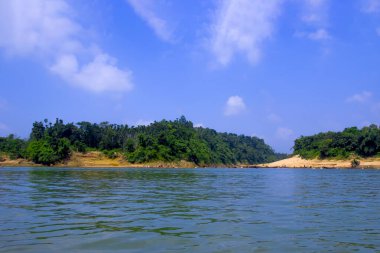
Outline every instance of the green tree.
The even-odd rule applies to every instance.
[[[57,156],[52,148],[46,140],[41,139],[41,140],[31,140],[27,148],[27,153],[29,158],[34,162],[38,164],[48,165],[48,166],[53,164],[57,162],[58,161],[58,157]]]

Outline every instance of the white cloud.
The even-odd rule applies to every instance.
[[[326,24],[328,17],[328,13],[327,9],[328,3],[329,0],[301,0],[300,3],[304,4],[304,9],[303,13],[301,17],[302,21],[312,25],[317,25],[321,26]]]
[[[152,28],[155,33],[161,40],[169,42],[173,42],[174,40],[173,36],[173,32],[168,23],[164,18],[158,16],[157,4],[160,3],[156,0],[126,0],[133,8],[136,13]]]
[[[289,140],[294,134],[293,130],[292,130],[288,128],[283,127],[279,127],[278,129],[277,127],[276,134],[277,138],[284,140]]]
[[[135,124],[135,126],[147,126],[153,123],[153,121],[151,120],[147,120],[139,119]]]
[[[193,127],[198,128],[204,128],[204,125],[201,123],[197,123],[193,125],[195,126]]]
[[[0,46],[6,48],[10,54],[47,54],[52,53],[57,50],[61,50],[69,44],[75,44],[75,35],[80,32],[81,27],[70,18],[71,14],[71,10],[64,0],[31,0],[27,1],[21,0],[4,0],[0,2]]]
[[[366,102],[370,100],[372,96],[372,93],[367,91],[362,91],[364,92],[359,93],[347,98],[346,101],[349,102],[357,102],[362,103]]]
[[[127,91],[131,89],[133,85],[131,79],[131,72],[118,68],[114,59],[100,50],[93,50],[97,46],[88,47],[83,41],[87,41],[87,43],[93,45],[94,43],[85,38],[84,28],[77,22],[73,18],[73,11],[65,0],[2,0],[0,3],[0,48],[4,48],[8,54],[13,55],[33,56],[42,59],[43,63],[54,73],[58,75],[71,84],[96,92],[109,91]]]
[[[328,32],[328,31],[322,28],[320,28],[312,32],[297,32],[293,35],[299,38],[306,38],[315,41],[326,41],[332,38]]]
[[[328,23],[328,4],[329,0],[303,0],[299,2],[304,5],[303,9],[303,13],[300,19],[308,26],[309,26],[308,30],[313,29],[315,32],[297,32],[294,34],[298,37],[307,38],[311,40],[318,41],[325,41],[332,38],[327,29]]]
[[[280,5],[283,0],[269,0],[263,1],[241,0],[222,0],[218,9],[215,18],[211,27],[211,38],[209,42],[212,53],[214,54],[219,64],[226,66],[237,52],[243,55],[252,63],[257,63],[262,55],[261,48],[264,41],[272,36],[274,28],[274,22],[279,14]]]
[[[243,112],[246,108],[246,106],[242,98],[238,96],[233,96],[229,97],[226,103],[224,114],[227,116],[230,116],[237,115]]]
[[[309,39],[318,41],[327,40],[331,38],[331,37],[328,32],[324,29],[321,28],[319,29],[314,32],[308,34],[308,37]]]
[[[362,10],[363,12],[372,13],[379,13],[380,11],[380,0],[364,0],[363,3]]]
[[[282,121],[281,117],[278,115],[274,113],[269,113],[271,114],[267,115],[267,119],[272,122],[274,123],[278,123]]]
[[[108,55],[106,54],[99,54],[94,57],[93,61],[80,67],[75,55],[64,55],[58,58],[57,62],[51,67],[51,71],[57,74],[70,83],[76,86],[96,92],[113,91],[127,91],[132,89],[131,73],[128,71],[123,71],[116,67],[116,60]]]

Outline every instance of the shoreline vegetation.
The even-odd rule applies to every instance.
[[[195,126],[183,116],[173,121],[164,120],[145,126],[134,126],[111,124],[107,122],[98,123],[82,122],[65,124],[62,120],[58,119],[53,123],[47,121],[41,122],[34,122],[29,139],[24,140],[11,135],[7,137],[0,137],[0,160],[0,164],[33,164],[47,166],[93,166],[121,166],[125,167],[156,166],[185,167],[236,166],[240,164],[255,164],[271,162],[284,158],[286,154],[275,153],[272,148],[260,138],[229,133],[220,133],[212,129]]]
[[[183,116],[173,121],[164,120],[152,123],[148,126],[132,126],[111,124],[104,122],[97,124],[86,122],[64,124],[62,120],[57,119],[54,124],[47,121],[34,123],[29,139],[25,140],[17,138],[13,135],[6,137],[0,137],[0,167],[33,167],[42,166],[98,168],[104,167],[147,168],[188,168],[211,167],[254,168],[380,168],[380,127],[373,125],[359,129],[355,127],[347,128],[340,132],[329,132],[308,136],[302,136],[295,140],[293,155],[275,153],[272,148],[259,138],[227,133],[220,133],[208,128],[194,127],[192,123]]]
[[[361,163],[353,168],[351,159],[335,160],[337,159],[304,159],[297,155],[271,163],[255,164],[247,164],[225,165],[221,164],[217,165],[199,166],[194,163],[186,161],[167,162],[157,161],[137,164],[128,162],[124,158],[120,156],[113,158],[109,158],[101,152],[97,151],[93,151],[86,153],[73,153],[69,160],[50,166],[52,167],[95,168],[198,168],[202,167],[217,168],[221,168],[225,167],[232,168],[301,168],[344,169],[380,169],[380,158],[376,157],[372,158],[364,158],[356,159]],[[34,163],[25,159],[10,159],[6,157],[0,161],[0,167],[42,167],[43,165]]]
[[[86,153],[74,152],[70,157],[70,158],[64,161],[50,166],[51,167],[68,167],[91,168],[195,168],[198,166],[195,164],[190,162],[184,161],[167,162],[157,161],[135,164],[137,163],[131,163],[124,159],[124,157],[120,155],[110,158],[103,153],[99,151],[91,151]],[[34,163],[26,159],[21,158],[13,160],[8,157],[5,157],[4,161],[0,161],[0,167],[40,167],[44,165]]]

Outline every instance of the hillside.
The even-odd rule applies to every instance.
[[[182,117],[173,121],[162,120],[146,126],[130,127],[126,125],[109,124],[108,122],[97,123],[83,122],[65,124],[62,120],[57,119],[54,124],[47,121],[34,123],[28,140],[22,140],[11,136],[0,138],[0,153],[11,159],[23,159],[44,165],[57,165],[72,161],[81,156],[82,162],[87,155],[94,151],[113,161],[105,161],[105,164],[115,163],[118,158],[121,166],[131,164],[135,165],[164,164],[174,164],[173,166],[184,164],[199,166],[215,166],[224,165],[228,166],[242,164],[255,164],[275,161],[285,156],[276,153],[261,139],[253,137],[228,133],[220,133],[212,129],[194,127],[193,123]]]
[[[363,127],[361,130],[356,127],[347,128],[340,132],[333,132],[331,131],[309,136],[302,136],[295,140],[294,149],[294,154],[306,159],[317,159],[315,158],[324,159],[326,158],[331,159],[348,159],[358,157],[366,158],[380,156],[380,128],[375,125],[371,125],[368,127]]]

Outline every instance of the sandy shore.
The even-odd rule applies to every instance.
[[[263,168],[351,168],[351,160],[322,160],[318,159],[308,160],[303,159],[298,156],[294,156],[289,158],[275,162],[266,164],[261,164],[254,167]],[[360,161],[358,168],[376,168],[380,169],[380,158],[368,158],[366,159],[356,159]]]
[[[197,168],[197,165],[191,162],[183,161],[167,163],[163,162],[153,162],[141,164],[133,164],[120,157],[113,159],[106,157],[103,153],[96,151],[92,152],[89,152],[85,154],[79,153],[74,153],[68,161],[53,166],[56,167],[70,167],[93,168]],[[318,160],[320,159],[306,160],[297,156],[271,163],[255,165],[240,165],[230,166],[228,167],[245,168],[351,168],[351,160]],[[11,160],[6,158],[5,161],[0,161],[0,167],[33,167],[42,166],[23,159]],[[357,168],[375,168],[380,169],[380,158],[370,158],[368,159],[359,159],[361,165]],[[212,167],[226,167],[220,165],[218,166],[209,166]]]
[[[70,167],[93,168],[157,168],[193,168],[197,166],[193,163],[185,161],[173,162],[168,163],[162,162],[153,162],[141,164],[136,164],[130,163],[121,157],[118,157],[114,159],[107,158],[103,153],[96,151],[84,153],[74,153],[69,160],[63,163],[57,164],[52,167]],[[24,159],[20,159],[12,160],[5,158],[5,161],[0,161],[0,167],[37,167],[42,165],[39,165]]]
[[[143,168],[150,167],[159,168],[192,168],[196,166],[195,164],[189,162],[183,161],[167,163],[163,162],[152,162],[141,164],[134,164],[127,161],[122,157],[118,157],[114,159],[110,159],[100,152],[95,151],[93,152],[89,152],[85,154],[79,153],[74,153],[70,159],[70,160],[65,163],[56,165],[59,167],[85,167],[89,168],[106,167],[110,167]]]

